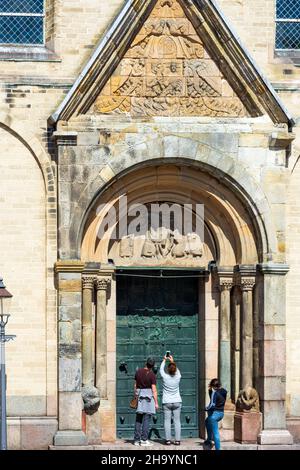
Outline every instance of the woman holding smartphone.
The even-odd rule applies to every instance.
[[[165,442],[166,445],[171,445],[171,420],[173,415],[175,431],[175,445],[180,445],[181,435],[181,422],[180,418],[182,405],[182,401],[179,388],[181,377],[180,372],[174,360],[173,356],[171,356],[168,350],[160,366],[160,373],[163,383],[163,400],[162,400],[164,415],[164,424],[166,441]],[[166,361],[170,362],[166,368]]]

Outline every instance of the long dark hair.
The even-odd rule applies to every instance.
[[[222,384],[221,386],[221,383],[218,378],[215,378],[211,380],[209,386],[209,387],[214,388],[219,388],[217,389],[221,388]]]

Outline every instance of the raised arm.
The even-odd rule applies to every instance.
[[[164,358],[163,360],[160,367],[160,376],[161,374],[162,378],[165,378],[167,375],[165,371],[165,367],[166,361]]]

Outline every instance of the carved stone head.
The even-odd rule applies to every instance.
[[[82,397],[84,405],[84,410],[87,415],[93,415],[98,409],[100,405],[100,396],[99,392],[97,388],[91,385],[87,385],[82,388]]]

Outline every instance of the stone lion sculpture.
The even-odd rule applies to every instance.
[[[254,388],[250,387],[248,387],[241,391],[240,392],[237,400],[236,407],[237,411],[259,412],[260,410],[259,396],[257,392]]]
[[[91,385],[88,385],[83,387],[82,392],[82,397],[84,406],[84,410],[87,415],[91,415],[95,413],[98,409],[100,405],[100,397],[99,390],[95,387]]]

